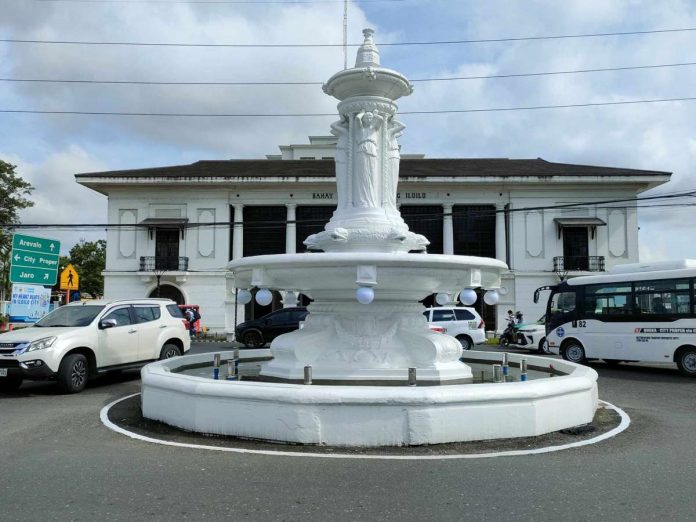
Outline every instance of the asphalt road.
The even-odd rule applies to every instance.
[[[350,460],[240,454],[161,446],[133,440],[104,428],[98,416],[102,406],[139,390],[139,373],[133,372],[97,379],[81,395],[59,395],[51,383],[25,383],[17,394],[0,396],[0,521],[95,520],[336,520],[694,520],[696,514],[696,382],[668,368],[624,365],[614,369],[598,363],[600,398],[623,408],[633,419],[629,429],[613,439],[591,446],[542,455],[465,460],[420,461]],[[220,350],[220,345],[195,345],[195,352]]]

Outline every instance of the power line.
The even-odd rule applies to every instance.
[[[535,210],[549,210],[572,209],[580,210],[589,209],[639,209],[674,207],[694,207],[696,203],[678,203],[640,206],[636,205],[614,205],[618,203],[638,203],[646,201],[667,200],[688,197],[696,197],[696,189],[689,191],[650,196],[604,200],[592,202],[581,202],[529,207],[519,207],[507,209],[498,209],[469,211],[465,214],[459,214],[455,212],[443,213],[420,213],[408,215],[405,217],[421,221],[440,220],[445,216],[462,217],[473,217],[490,216],[500,213],[510,214]],[[51,229],[80,230],[100,229],[143,230],[152,227],[148,225],[104,223],[58,224],[32,224],[14,223],[12,224],[0,224],[0,228],[13,229]],[[323,217],[310,219],[290,221],[284,220],[263,220],[251,222],[241,222],[248,227],[255,230],[276,228],[291,223],[298,225],[323,225],[327,222]],[[203,223],[188,223],[182,228],[189,229],[231,227],[236,223],[232,221]],[[483,205],[462,205],[478,207]]]
[[[274,44],[190,43],[164,42],[95,41],[63,40],[15,39],[3,38],[0,42],[9,43],[39,44],[78,45],[116,46],[144,46],[167,47],[257,48],[312,48],[343,47],[343,43],[317,44]],[[397,42],[390,42],[380,43],[379,47],[416,46],[449,45],[516,42],[606,37],[657,34],[665,34],[683,32],[695,32],[696,28],[659,29],[655,30],[595,33],[522,37],[431,41]],[[346,44],[350,47],[359,47],[362,43]]]
[[[449,110],[439,111],[403,111],[398,114],[428,114],[451,113],[469,113],[492,112],[519,111],[532,110],[551,109],[574,108],[623,105],[673,102],[682,101],[691,101],[696,100],[696,97],[686,97],[682,98],[651,99],[647,100],[633,100],[610,102],[585,103],[552,105],[528,106],[501,108],[475,109]]]
[[[98,111],[72,111],[21,109],[0,109],[0,113],[17,114],[77,115],[98,116],[158,117],[209,118],[261,118],[276,117],[280,118],[293,117],[335,117],[337,113],[190,113],[120,112]],[[400,111],[399,115],[461,114],[468,113],[503,112],[573,108],[661,103],[687,101],[695,101],[696,97],[683,97],[681,98],[674,98],[586,103],[508,107],[473,109],[430,110],[424,111]]]
[[[269,85],[276,86],[309,85],[313,86],[322,85],[324,82],[306,82],[302,81],[294,82],[289,81],[279,82],[270,82],[266,81],[250,82],[175,82],[153,81],[138,81],[104,80],[75,80],[53,79],[28,79],[6,78],[0,78],[0,81],[11,82],[61,83],[84,84],[114,84],[118,85],[122,84],[133,85],[163,85],[186,86],[254,86]]]
[[[33,0],[37,2],[52,3],[80,3],[103,4],[117,3],[124,4],[197,4],[205,5],[216,4],[242,4],[253,5],[257,4],[261,5],[268,4],[286,4],[290,5],[295,4],[304,4],[341,3],[345,0]],[[410,0],[348,0],[354,3],[382,3],[405,2]]]
[[[304,85],[311,86],[324,85],[322,81],[249,81],[245,82],[209,81],[187,81],[183,82],[169,81],[110,80],[53,79],[35,78],[4,78],[0,77],[0,81],[7,82],[54,83],[81,84],[145,85],[162,86],[160,85],[183,86],[285,86]],[[684,62],[682,63],[662,64],[600,68],[540,72],[526,73],[512,73],[489,75],[428,78],[414,79],[410,82],[425,82],[494,79],[577,74],[633,70],[639,70],[693,66],[696,62]]]
[[[684,63],[662,64],[635,66],[628,66],[601,68],[552,71],[532,73],[513,73],[489,75],[453,77],[431,78],[409,80],[413,82],[451,81],[456,80],[472,80],[527,77],[575,74],[618,71],[651,69],[690,66],[696,65],[696,62],[682,62]]]

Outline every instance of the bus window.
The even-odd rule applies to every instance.
[[[644,281],[635,284],[635,302],[636,308],[641,314],[652,315],[690,315],[689,281],[687,279],[681,280],[670,280]]]
[[[600,319],[610,316],[624,316],[632,314],[631,294],[632,290],[630,283],[610,283],[601,285],[588,285],[585,289],[585,299],[583,309],[586,317],[594,317]]]

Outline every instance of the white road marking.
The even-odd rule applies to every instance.
[[[135,393],[116,400],[102,408],[100,415],[102,423],[109,429],[134,439],[157,444],[186,448],[238,453],[276,456],[344,459],[372,459],[395,460],[433,460],[489,458],[511,456],[531,455],[548,453],[595,444],[613,437],[627,429],[630,424],[630,417],[621,409],[604,401],[600,401],[601,405],[606,408],[617,412],[621,419],[617,427],[607,432],[590,439],[571,443],[526,450],[515,450],[472,454],[446,455],[382,455],[328,454],[286,451],[259,450],[213,446],[176,442],[152,438],[129,431],[111,422],[107,416],[110,408],[122,401],[141,394]]]

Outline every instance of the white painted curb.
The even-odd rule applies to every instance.
[[[113,405],[141,394],[135,393],[116,400],[102,408],[100,412],[100,418],[103,424],[109,429],[134,439],[157,444],[186,448],[248,454],[276,456],[345,459],[409,460],[441,460],[491,458],[497,457],[531,455],[549,453],[595,444],[613,437],[627,429],[630,424],[630,417],[621,409],[607,402],[599,401],[605,408],[616,411],[622,420],[616,428],[593,438],[572,443],[527,450],[515,450],[474,454],[450,455],[424,455],[420,456],[408,455],[378,455],[328,454],[245,449],[202,445],[169,441],[148,437],[124,429],[111,422],[108,418],[108,412]]]

